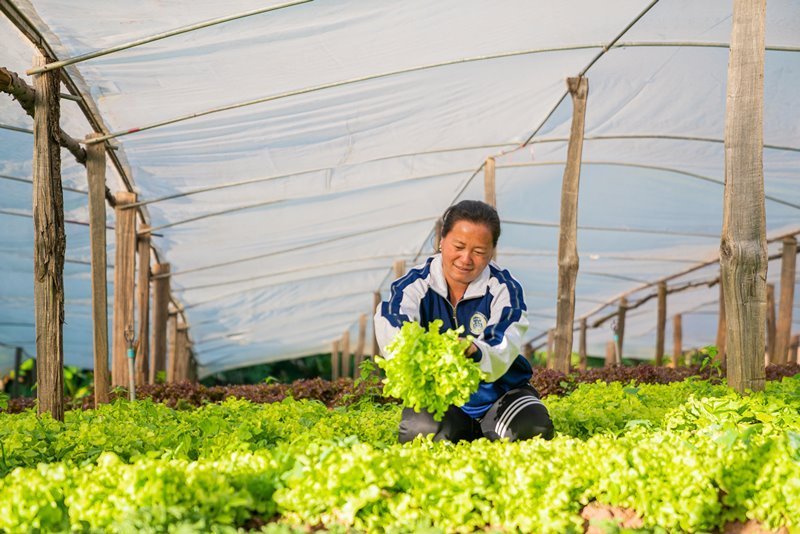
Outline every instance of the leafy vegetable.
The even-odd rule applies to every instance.
[[[440,421],[450,405],[462,406],[477,389],[484,375],[477,363],[464,355],[473,338],[462,339],[458,337],[463,329],[440,332],[443,322],[437,319],[430,323],[427,331],[416,322],[406,322],[386,349],[391,357],[385,359],[377,356],[374,362],[385,371],[384,394],[401,399],[404,405],[418,412],[423,409],[431,412],[436,420]]]

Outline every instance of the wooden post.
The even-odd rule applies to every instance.
[[[584,77],[567,78],[567,86],[572,98],[573,112],[566,164],[562,181],[558,257],[557,314],[555,337],[555,353],[553,368],[564,373],[569,373],[572,350],[575,298],[575,287],[579,266],[579,258],[577,248],[577,232],[578,198],[586,106],[588,91],[588,79]]]
[[[582,318],[580,327],[579,350],[579,367],[582,371],[587,369],[587,348],[586,344],[587,328],[587,322],[586,318]]]
[[[339,340],[332,341],[331,356],[331,379],[332,381],[336,380],[340,378],[340,369],[339,346]]]
[[[783,240],[783,251],[781,271],[780,294],[780,301],[777,322],[775,346],[775,356],[772,361],[776,363],[783,363],[792,361],[788,348],[790,342],[794,300],[795,275],[796,269],[797,239],[792,236]]]
[[[774,284],[767,284],[767,316],[766,335],[767,339],[765,357],[765,365],[772,363],[782,363],[775,351],[776,331],[775,297]]]
[[[14,377],[11,387],[11,391],[10,392],[11,398],[19,398],[20,374],[20,369],[22,360],[23,352],[22,347],[16,347],[15,350]]]
[[[672,358],[673,366],[677,367],[682,354],[682,314],[676,314],[673,319],[673,353]],[[689,355],[684,362],[687,366],[691,364]]]
[[[716,359],[719,363],[724,365],[726,362],[726,350],[727,328],[724,293],[722,280],[720,277],[719,292],[719,304],[718,327],[716,339],[716,344],[718,351]]]
[[[496,164],[494,157],[488,157],[485,162],[484,169],[484,199],[485,203],[496,208],[496,196],[495,173]]]
[[[180,382],[188,380],[188,362],[190,349],[188,339],[188,326],[180,318],[176,334],[175,364],[174,379],[175,382]]]
[[[64,220],[59,137],[60,103],[59,95],[60,81],[58,70],[34,76],[35,99],[33,170],[34,274],[34,298],[37,362],[37,387],[38,413],[50,413],[55,420],[63,421],[64,412],[63,399],[63,343],[64,297],[63,271],[66,242]],[[53,60],[37,54],[34,59],[34,67],[40,67]]]
[[[554,329],[549,329],[547,337],[547,368],[554,369],[555,364],[554,351],[555,333]]]
[[[796,334],[792,337],[789,349],[790,360],[789,363],[795,363],[800,364],[800,334]]]
[[[617,325],[615,334],[616,340],[616,357],[615,359],[616,363],[621,365],[623,356],[623,346],[625,326],[625,321],[628,302],[626,297],[621,297],[620,302],[617,319]]]
[[[440,251],[441,242],[443,226],[443,222],[441,218],[438,218],[435,224],[434,235],[434,251],[435,253]]]
[[[606,345],[606,350],[604,366],[609,367],[616,363],[616,343],[613,341],[608,341]]]
[[[177,344],[178,332],[178,317],[176,311],[169,311],[168,328],[169,335],[168,346],[169,356],[167,364],[167,374],[166,379],[167,383],[175,383],[175,375],[177,358],[178,342]]]
[[[136,201],[136,194],[128,192],[117,192],[115,209],[116,215],[116,253],[114,271],[114,299],[113,322],[112,354],[112,385],[128,387],[129,383],[128,373],[127,346],[124,333],[126,328],[134,325],[135,256],[136,246],[136,210],[122,208],[127,205]]]
[[[372,339],[372,355],[380,355],[380,350],[374,328],[374,322],[373,320]],[[373,295],[373,308],[376,314],[382,301],[380,292],[376,291]]]
[[[532,363],[533,352],[532,348],[531,343],[524,343],[521,348],[523,357],[530,363]]]
[[[734,0],[728,71],[725,135],[725,183],[722,236],[720,250],[721,278],[723,282],[727,323],[727,384],[742,394],[746,390],[763,391],[765,383],[765,371],[762,357],[765,344],[765,323],[767,259],[763,165],[763,94],[766,0]]]
[[[666,306],[667,286],[665,282],[658,283],[658,308],[657,317],[656,338],[655,361],[655,366],[662,366],[665,349]],[[673,368],[677,365],[673,360]]]
[[[138,347],[136,358],[136,385],[148,384],[150,374],[149,367],[149,315],[150,293],[150,239],[149,226],[142,225],[142,233],[138,237],[138,251],[139,265],[138,288],[139,323]]]
[[[343,333],[342,340],[342,377],[351,377],[351,362],[350,339],[350,333],[348,329]]]
[[[354,366],[354,378],[358,375],[361,363],[362,363],[365,357],[366,328],[367,322],[367,315],[362,313],[359,317],[359,327],[358,336],[354,359],[355,359]]]
[[[89,205],[91,260],[93,337],[94,359],[94,393],[95,409],[101,404],[109,403],[109,367],[107,284],[106,214],[105,197],[106,152],[104,143],[86,144],[87,158],[87,174]],[[102,134],[89,134],[88,139],[100,136]]]
[[[170,263],[158,263],[153,266],[153,329],[150,372],[148,379],[151,384],[155,383],[158,373],[166,371],[168,306],[170,289]]]
[[[400,259],[395,261],[393,265],[395,277],[397,279],[401,278],[406,272],[406,267],[405,260]]]

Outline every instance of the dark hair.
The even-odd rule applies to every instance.
[[[448,234],[456,222],[462,220],[466,220],[475,223],[485,224],[491,230],[493,241],[493,246],[496,247],[501,231],[499,216],[495,208],[484,202],[475,200],[464,200],[446,209],[442,217],[442,229],[441,236],[444,237]]]

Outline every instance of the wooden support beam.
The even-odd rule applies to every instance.
[[[334,381],[340,379],[340,368],[339,345],[339,340],[332,341],[331,354],[331,380]]]
[[[608,341],[606,345],[606,349],[604,366],[609,367],[616,364],[616,343],[613,341]]]
[[[64,295],[63,270],[66,246],[61,169],[60,147],[58,143],[60,112],[59,88],[60,84],[58,75],[47,73],[34,78],[35,96],[33,171],[34,273],[34,298],[37,362],[37,387],[38,413],[50,413],[55,420],[63,421],[64,415],[63,394],[63,343]],[[34,59],[34,66],[38,67],[54,60],[37,54]]]
[[[343,333],[341,346],[342,352],[342,377],[351,377],[351,361],[350,338],[350,334],[349,329]]]
[[[718,325],[716,340],[716,346],[718,350],[716,360],[723,365],[726,363],[727,325],[725,309],[725,302],[723,284],[719,283],[719,302]]]
[[[767,301],[766,305],[767,309],[766,335],[767,339],[765,357],[765,365],[772,363],[782,363],[775,352],[776,330],[775,293],[775,289],[774,284],[767,284]]]
[[[797,244],[797,238],[791,237],[783,240],[783,250],[781,270],[780,295],[780,300],[776,331],[775,348],[775,357],[772,361],[776,363],[787,363],[792,361],[789,351],[793,313],[796,266]]]
[[[658,305],[656,333],[655,366],[662,366],[664,362],[666,317],[667,311],[666,307],[667,293],[667,285],[664,281],[658,284]]]
[[[92,296],[92,310],[94,363],[94,396],[95,408],[109,402],[109,386],[110,382],[109,369],[107,276],[106,213],[105,199],[106,183],[106,153],[104,143],[87,145],[87,163],[88,205],[90,229]],[[90,139],[100,134],[91,134],[86,138]]]
[[[795,363],[800,364],[800,334],[793,335],[791,340],[789,349],[790,359],[789,363]]]
[[[617,322],[615,332],[616,352],[615,363],[620,364],[622,363],[623,354],[623,346],[626,314],[628,306],[628,302],[626,297],[621,297],[617,317]]]
[[[150,374],[149,367],[149,336],[150,280],[150,234],[146,231],[150,228],[144,224],[142,228],[143,232],[137,239],[139,269],[138,276],[138,288],[137,295],[139,315],[139,328],[135,370],[136,374],[136,385],[142,385],[148,383]]]
[[[728,72],[725,135],[725,184],[720,261],[724,289],[727,324],[727,383],[741,394],[747,390],[762,391],[766,382],[764,364],[767,260],[763,163],[763,109],[766,0],[734,0]]]
[[[188,326],[179,318],[176,337],[176,358],[174,378],[174,382],[182,382],[188,380],[188,373],[190,350],[188,335]]]
[[[579,367],[582,371],[587,369],[587,322],[586,318],[582,318],[580,324],[579,351]]]
[[[496,163],[494,157],[489,157],[485,160],[484,169],[484,199],[485,203],[493,207],[497,208],[496,195],[496,184],[495,177]]]
[[[435,221],[434,236],[434,252],[440,252],[442,233],[443,226],[443,222],[441,218],[440,218]]]
[[[31,87],[15,73],[0,66],[0,91],[8,94],[15,98],[30,117],[35,117],[35,87]],[[80,164],[85,164],[87,159],[87,151],[82,148],[79,142],[68,135],[57,125],[55,141],[61,146],[69,150]],[[60,96],[58,92],[52,97],[57,101],[59,101]]]
[[[564,373],[569,373],[572,350],[575,301],[575,287],[579,266],[579,258],[577,248],[577,231],[578,199],[586,107],[588,92],[588,79],[584,77],[567,78],[567,87],[572,98],[573,112],[566,164],[562,181],[558,257],[557,313],[555,335],[555,350],[553,368]]]
[[[155,383],[159,372],[166,372],[167,350],[167,329],[170,286],[170,263],[156,263],[153,267],[153,330],[151,352],[152,356],[148,380],[151,384]]]
[[[682,354],[682,314],[676,314],[673,318],[673,352],[672,357],[673,367],[677,367],[680,361]],[[687,366],[691,364],[690,358],[687,353],[686,361],[684,362]]]
[[[127,346],[125,336],[125,329],[134,326],[135,253],[136,249],[136,210],[124,209],[124,206],[136,201],[136,194],[128,192],[116,192],[116,252],[114,270],[114,301],[112,339],[112,386],[129,387],[127,352]]]
[[[168,321],[168,333],[169,331],[168,348],[169,356],[167,364],[167,370],[166,383],[175,383],[178,342],[178,315],[176,311],[170,311]]]
[[[357,343],[355,351],[354,376],[358,376],[360,367],[366,355],[365,352],[367,318],[367,314],[360,314],[358,322],[359,326]]]
[[[394,261],[393,267],[396,280],[400,278],[405,274],[406,270],[406,264],[405,260],[400,259]]]
[[[546,365],[548,369],[553,369],[555,364],[554,351],[555,333],[554,329],[549,329],[547,335],[547,352]]]
[[[374,322],[373,320],[372,335],[372,356],[376,355],[380,355],[380,349],[378,345],[378,341],[375,333]],[[377,291],[373,293],[373,311],[377,314],[379,306],[381,306],[382,299],[380,292]]]

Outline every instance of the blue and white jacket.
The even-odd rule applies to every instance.
[[[481,418],[496,400],[506,392],[529,383],[532,373],[530,363],[518,353],[528,327],[527,310],[521,285],[506,271],[491,263],[468,287],[462,299],[454,306],[448,301],[448,290],[443,271],[441,254],[430,257],[424,264],[415,267],[392,284],[389,301],[380,303],[374,318],[374,329],[382,355],[386,357],[385,347],[390,343],[404,322],[414,321],[425,327],[437,318],[443,321],[442,331],[464,326],[464,333],[475,337],[474,343],[480,351],[473,356],[488,377],[461,409],[473,418]]]

